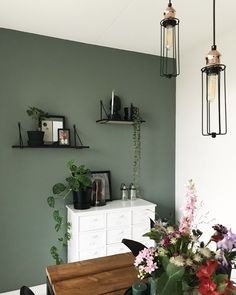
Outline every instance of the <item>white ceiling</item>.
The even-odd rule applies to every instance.
[[[159,42],[160,34],[159,23],[163,15],[163,11],[168,4],[168,0],[0,0],[0,27],[12,29],[70,40],[128,50],[146,53],[159,54]],[[212,19],[212,0],[173,0],[173,5],[177,12],[177,16],[180,20],[181,48],[182,51],[189,49],[194,46],[199,42],[209,39],[209,46],[211,45]],[[236,0],[216,0],[217,18],[217,40],[220,40],[220,34],[236,26],[234,20],[236,8]]]

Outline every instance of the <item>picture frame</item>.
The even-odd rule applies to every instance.
[[[70,135],[70,129],[60,129],[59,127],[58,132],[58,144],[61,145],[66,146],[70,146],[71,142]]]
[[[54,115],[49,115],[46,117],[40,118],[41,131],[45,132],[44,133],[44,142],[47,144],[52,144],[58,142],[58,129],[64,129],[65,127],[65,118],[64,116]]]
[[[112,201],[112,197],[111,182],[111,175],[110,171],[92,171],[91,174],[91,179],[93,183],[96,179],[98,179],[102,180],[103,185],[102,188],[102,193],[106,194],[105,195],[105,201]]]

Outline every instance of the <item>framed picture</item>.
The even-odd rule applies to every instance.
[[[61,145],[68,145],[66,146],[70,145],[70,129],[58,129],[58,144]]]
[[[56,142],[58,142],[58,129],[64,129],[65,127],[65,117],[63,116],[52,115],[48,115],[48,116],[41,119],[41,130],[44,131],[44,142],[47,144],[52,144]]]
[[[112,201],[111,184],[111,182],[110,171],[93,171],[92,173],[91,171],[92,178],[92,182],[99,180],[101,183],[101,194],[103,195],[103,199],[104,199],[107,201]]]

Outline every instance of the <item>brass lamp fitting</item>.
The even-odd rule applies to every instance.
[[[206,64],[207,66],[216,65],[220,64],[220,60],[221,54],[216,48],[216,46],[212,46],[212,47],[208,54],[207,55],[206,60],[207,64]]]
[[[166,19],[175,18],[176,12],[174,8],[173,8],[171,3],[169,3],[167,8],[165,9],[164,14],[164,18]]]

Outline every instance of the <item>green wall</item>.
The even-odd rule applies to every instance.
[[[99,116],[99,100],[103,99],[106,104],[112,90],[115,89],[122,100],[123,106],[127,106],[132,102],[139,107],[146,123],[142,125],[142,184],[144,198],[159,204],[158,212],[165,216],[174,211],[175,139],[175,80],[164,79],[159,77],[159,57],[155,56],[89,45],[3,29],[0,29],[0,120],[1,132],[0,155],[0,183],[1,187],[0,206],[0,253],[1,257],[0,278],[0,292],[16,289],[25,284],[30,286],[45,283],[45,266],[54,264],[49,254],[49,249],[55,238],[50,211],[46,203],[46,199],[50,192],[52,184],[63,180],[66,175],[65,164],[70,158],[83,163],[93,170],[111,170],[114,197],[119,198],[120,182],[130,183],[132,178],[132,126],[99,125],[95,123]],[[21,121],[24,134],[33,124],[26,114],[27,106],[36,106],[42,108],[51,114],[66,115],[69,128],[76,123],[83,142],[92,148],[86,150],[26,149],[12,149],[11,145],[18,141],[17,122]]]

